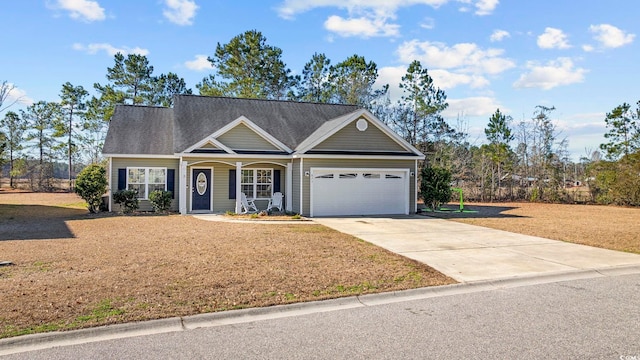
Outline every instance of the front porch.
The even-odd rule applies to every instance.
[[[291,159],[226,159],[204,158],[181,158],[179,172],[179,210],[181,214],[222,213],[229,211],[237,213],[241,213],[241,194],[244,192],[248,198],[254,199],[256,205],[259,210],[266,210],[270,197],[276,192],[281,192],[284,196],[284,209],[292,212],[292,166]]]

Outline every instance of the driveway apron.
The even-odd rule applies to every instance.
[[[361,239],[391,251],[426,264],[460,282],[468,282],[576,271],[640,265],[640,255],[598,248],[514,233],[440,219],[421,216],[314,218],[315,222]]]

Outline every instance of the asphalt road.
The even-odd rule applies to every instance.
[[[260,321],[76,345],[9,355],[6,359],[315,359],[613,359],[640,360],[640,274],[634,274],[458,294],[417,300]]]

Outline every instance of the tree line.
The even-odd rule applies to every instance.
[[[251,30],[235,36],[226,44],[218,43],[212,56],[208,57],[213,72],[194,86],[200,95],[348,104],[358,105],[369,110],[411,144],[427,155],[427,164],[450,171],[453,185],[464,189],[465,198],[482,201],[520,200],[566,202],[582,201],[639,205],[640,101],[636,110],[626,103],[617,107],[605,117],[608,142],[600,146],[599,151],[590,151],[576,163],[569,160],[568,139],[557,130],[552,117],[555,107],[535,106],[530,118],[517,121],[498,109],[488,118],[485,130],[486,142],[480,145],[471,143],[466,127],[466,120],[460,115],[453,125],[443,118],[442,113],[448,106],[446,93],[435,84],[427,69],[417,60],[409,65],[399,84],[402,94],[394,103],[390,99],[387,85],[375,88],[378,72],[376,63],[356,54],[334,64],[324,53],[314,53],[297,76],[284,63],[281,49],[270,44],[260,31]],[[105,84],[93,83],[96,95],[91,97],[83,87],[67,83],[62,86],[59,102],[37,102],[19,113],[8,111],[0,124],[3,157],[10,165],[9,178],[28,174],[35,178],[38,189],[47,189],[48,164],[64,158],[69,166],[68,177],[73,178],[73,162],[78,162],[82,153],[86,162],[98,162],[105,132],[116,104],[171,106],[174,94],[192,94],[183,79],[172,72],[155,76],[147,58],[137,54],[115,54],[113,67],[107,68]],[[586,192],[575,191],[575,185],[588,185]],[[6,88],[6,81],[0,89],[0,100]],[[32,151],[25,154],[25,141]]]

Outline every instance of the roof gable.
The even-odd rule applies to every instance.
[[[405,152],[408,150],[363,117],[359,118],[346,125],[324,140],[313,147],[313,150],[341,150],[364,151],[376,151]],[[357,128],[360,124],[361,129]]]
[[[246,118],[242,116],[226,125],[214,133],[208,136],[189,147],[184,151],[185,153],[194,152],[220,152],[219,150],[232,154],[240,153],[245,151],[254,152],[282,152],[291,153],[292,150],[275,138]]]
[[[340,151],[405,153],[409,155],[425,156],[399,136],[367,110],[362,109],[326,122],[296,148],[296,152],[300,153],[324,151]],[[364,124],[361,128],[359,121]]]

